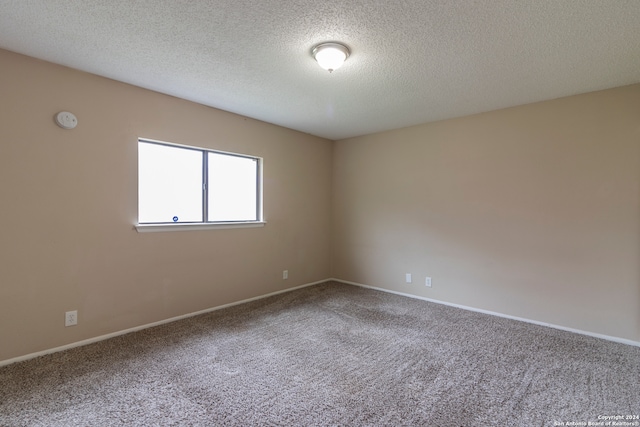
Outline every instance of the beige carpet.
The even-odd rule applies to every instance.
[[[551,426],[569,422],[588,424],[608,416],[640,414],[640,348],[634,347],[337,283],[327,283],[131,334],[79,348],[0,368],[0,426],[319,426],[328,425],[369,426]]]

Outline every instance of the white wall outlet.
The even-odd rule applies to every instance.
[[[432,287],[432,281],[431,277],[426,277],[425,282],[425,286],[428,287]]]
[[[288,270],[283,270],[282,276],[283,280],[284,280],[288,279]]]
[[[412,283],[412,274],[410,273],[406,273],[405,276],[405,282],[409,284]]]
[[[65,313],[65,327],[77,325],[78,319],[77,309],[73,311],[69,311]]]

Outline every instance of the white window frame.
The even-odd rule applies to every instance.
[[[191,146],[160,141],[144,138],[138,138],[138,143],[145,143],[161,145],[180,149],[200,151],[203,155],[203,211],[202,222],[166,223],[143,223],[137,222],[134,226],[138,232],[178,231],[193,230],[199,230],[229,228],[242,228],[263,227],[266,223],[263,216],[263,159],[256,156],[210,149],[202,147]],[[257,220],[219,221],[207,221],[208,198],[206,185],[208,180],[206,164],[207,160],[207,153],[213,153],[233,156],[253,159],[257,161],[256,203],[257,209],[256,216]]]

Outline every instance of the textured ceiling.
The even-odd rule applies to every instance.
[[[10,50],[330,139],[338,139],[538,101],[640,82],[640,0],[392,0],[214,0],[0,0],[0,47]],[[327,41],[342,41],[353,51],[344,66],[331,74],[321,69],[309,55],[313,45]]]

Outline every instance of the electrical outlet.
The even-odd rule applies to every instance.
[[[283,280],[289,279],[288,278],[288,270],[283,270],[283,272],[282,276]]]
[[[412,284],[412,274],[410,273],[406,273],[405,278],[406,283],[410,284],[411,282]]]
[[[75,311],[69,311],[65,313],[65,327],[77,325],[78,319],[78,315],[77,310],[73,310]]]
[[[432,287],[432,281],[431,277],[426,277],[425,282],[425,286],[428,287]]]

